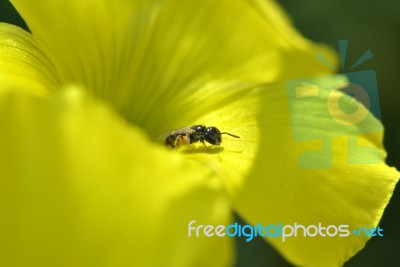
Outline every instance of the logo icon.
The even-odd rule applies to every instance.
[[[290,121],[293,139],[297,142],[313,142],[318,144],[312,149],[306,151],[299,156],[299,167],[309,169],[332,168],[335,161],[334,154],[338,147],[338,142],[346,142],[346,164],[379,164],[382,160],[379,150],[367,144],[360,143],[361,137],[367,137],[382,134],[384,128],[378,123],[371,123],[372,121],[381,119],[376,74],[374,70],[353,71],[358,66],[373,57],[372,52],[368,49],[349,69],[345,68],[348,40],[340,40],[339,45],[341,64],[340,74],[321,77],[314,77],[287,81],[286,86],[289,102]],[[338,71],[328,60],[321,55],[317,55],[317,59],[334,70]],[[315,103],[323,101],[318,107],[324,107],[317,110]],[[356,155],[363,155],[362,158]]]

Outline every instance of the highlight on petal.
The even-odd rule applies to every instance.
[[[211,162],[224,173],[228,190],[232,197],[235,209],[249,224],[302,225],[348,225],[350,231],[354,229],[376,227],[388,202],[399,176],[398,172],[384,163],[385,153],[382,143],[383,128],[380,122],[368,111],[362,121],[350,121],[354,118],[344,116],[340,119],[347,118],[347,123],[342,123],[334,117],[340,112],[350,114],[366,108],[357,101],[338,91],[329,89],[344,81],[330,76],[314,80],[317,90],[316,94],[304,94],[297,98],[284,84],[255,89],[242,96],[241,100],[216,110],[206,117],[215,124],[226,124],[226,130],[240,136],[239,140],[227,138],[223,153],[203,155],[203,162]],[[291,262],[300,266],[339,266],[363,247],[370,237],[354,235],[351,231],[349,237],[304,237],[300,231],[297,237],[287,237],[283,243],[282,237],[267,237],[268,241]],[[330,113],[330,101],[341,104],[339,108]],[[297,88],[299,94],[304,88]]]
[[[0,53],[1,57],[0,64],[0,82],[1,86],[0,93],[2,93],[6,88],[11,89],[29,91],[31,93],[41,95],[46,94],[58,85],[59,79],[53,66],[51,61],[43,50],[42,46],[35,41],[29,33],[16,26],[4,23],[0,23]],[[26,84],[30,85],[28,90]]]
[[[235,138],[228,135],[222,135],[222,141],[220,146],[212,146],[206,143],[209,147],[205,149],[202,144],[192,144],[190,150],[184,155],[188,158],[198,161],[209,168],[219,172],[225,184],[227,190],[230,195],[235,194],[237,188],[241,186],[243,179],[253,167],[259,147],[260,141],[260,129],[257,120],[257,115],[261,107],[261,101],[258,97],[257,88],[245,90],[241,89],[237,90],[228,89],[220,90],[218,94],[213,94],[216,92],[210,92],[203,97],[213,96],[213,99],[208,102],[194,104],[197,109],[187,112],[186,117],[194,121],[186,123],[189,125],[204,124],[217,127],[222,132],[227,132],[238,136],[241,138]]]
[[[221,190],[221,184],[211,171],[194,162],[184,160],[182,155],[171,153],[150,143],[139,130],[128,126],[105,106],[92,100],[74,87],[45,99],[13,92],[4,94],[0,97],[0,196],[0,266],[226,266],[232,259],[231,239],[225,238],[188,238],[187,223],[194,219],[206,224],[228,224],[230,217],[229,209]]]
[[[327,49],[310,43],[292,29],[285,16],[273,1],[266,1],[266,12],[251,0],[239,0],[234,2],[227,0],[182,1],[176,0],[166,1],[156,0],[114,1],[100,0],[36,1],[12,0],[12,2],[27,22],[35,37],[45,44],[57,61],[66,82],[83,83],[97,95],[111,103],[131,122],[142,127],[155,138],[161,133],[170,130],[171,126],[181,127],[179,118],[193,107],[188,100],[193,98],[193,92],[200,90],[216,90],[235,87],[250,87],[255,84],[308,75],[317,75],[331,71],[316,59],[317,50],[333,61],[332,53]]]

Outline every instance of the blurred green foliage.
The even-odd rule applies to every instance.
[[[347,63],[352,64],[368,49],[372,50],[374,57],[360,66],[355,70],[375,70],[377,74],[382,120],[386,128],[385,137],[385,146],[388,152],[388,163],[400,169],[400,78],[398,67],[400,59],[400,1],[390,0],[377,1],[369,0],[327,0],[323,1],[313,0],[280,0],[280,2],[290,15],[296,27],[308,38],[318,42],[324,42],[337,49],[337,40],[349,40]],[[374,238],[368,242],[366,248],[344,265],[348,267],[400,266],[399,246],[400,242],[400,186],[396,187],[395,193],[385,213],[380,225],[384,230],[384,238]],[[257,239],[247,244],[243,239],[237,239],[236,245],[238,253],[236,267],[259,267],[263,266],[284,267],[291,266],[263,240]],[[0,21],[12,23],[27,29],[26,25],[7,0],[0,0]]]

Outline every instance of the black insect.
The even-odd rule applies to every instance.
[[[221,145],[221,135],[226,134],[236,138],[240,138],[239,136],[231,134],[226,132],[222,132],[217,128],[213,126],[206,127],[205,125],[195,125],[184,128],[174,130],[170,133],[169,133],[165,139],[165,145],[175,148],[181,145],[189,145],[196,142],[200,141],[204,146],[206,146],[205,142],[209,143],[213,145]]]

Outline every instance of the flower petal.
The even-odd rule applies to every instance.
[[[232,247],[229,238],[188,238],[187,223],[194,219],[207,224],[228,224],[231,214],[225,198],[220,192],[221,184],[210,171],[193,162],[188,162],[182,155],[170,153],[150,143],[139,130],[126,125],[106,107],[86,97],[78,89],[70,89],[46,99],[32,97],[24,94],[8,93],[0,97],[0,196],[0,266],[226,266],[232,259]]]
[[[113,1],[86,0],[53,1],[39,0],[35,1],[13,0],[12,2],[25,19],[34,35],[48,47],[64,72],[66,81],[80,82],[93,89],[95,94],[114,104],[130,122],[144,127],[153,138],[172,127],[180,127],[180,117],[194,107],[189,100],[198,89],[214,89],[249,86],[255,83],[266,82],[298,77],[307,74],[317,75],[328,72],[328,68],[316,60],[316,50],[333,60],[332,54],[325,48],[310,43],[293,30],[281,11],[273,1],[266,1],[264,8],[269,12],[260,11],[259,4],[249,0],[237,0],[234,4],[229,0],[181,1],[177,0],[163,1],[159,0]]]
[[[212,148],[206,153],[189,153],[188,157],[198,160],[224,174],[227,189],[232,197],[235,208],[240,215],[251,224],[288,224],[317,225],[321,222],[322,226],[349,224],[349,230],[376,227],[388,202],[399,176],[398,172],[384,163],[385,152],[382,143],[383,126],[366,108],[339,91],[330,89],[343,82],[341,77],[329,76],[311,80],[316,86],[318,94],[305,94],[297,99],[283,84],[272,85],[243,94],[239,100],[215,110],[201,119],[213,125],[221,125],[222,130],[240,136],[239,140],[226,135],[221,148]],[[267,237],[269,241],[292,263],[302,266],[339,266],[364,246],[369,237],[351,235],[347,237],[305,237],[299,232],[299,237],[289,237],[283,242],[280,237]],[[364,117],[359,122],[354,115],[362,113]]]
[[[34,40],[30,34],[18,27],[4,23],[0,23],[0,53],[1,57],[0,64],[0,76],[1,92],[7,89],[18,89],[28,91],[26,84],[29,84],[29,92],[42,95],[47,93],[55,88],[58,83],[58,77],[54,68],[50,60],[44,52],[42,47]]]

